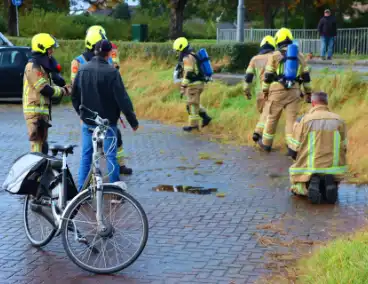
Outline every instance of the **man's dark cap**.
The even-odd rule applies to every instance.
[[[95,47],[95,51],[100,52],[110,52],[112,49],[112,45],[108,40],[104,39],[96,43]]]

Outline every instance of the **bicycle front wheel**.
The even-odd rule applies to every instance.
[[[130,195],[116,186],[108,185],[103,188],[103,216],[105,224],[107,224],[108,230],[102,234],[98,229],[96,217],[96,210],[95,199],[91,199],[90,192],[86,189],[70,206],[65,213],[62,226],[62,239],[65,250],[67,254],[74,263],[83,269],[94,273],[103,274],[108,274],[117,272],[131,265],[141,254],[146,244],[148,237],[148,224],[147,217],[141,205]]]

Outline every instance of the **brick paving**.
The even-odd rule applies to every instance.
[[[65,255],[59,236],[43,249],[31,248],[23,230],[22,199],[0,190],[0,283],[105,283],[253,283],[259,276],[269,272],[265,267],[267,253],[274,250],[257,242],[257,235],[275,236],[275,232],[259,228],[263,225],[276,222],[289,215],[287,235],[304,239],[321,240],[349,231],[363,224],[368,195],[365,188],[343,185],[339,193],[339,203],[335,206],[311,206],[306,200],[291,196],[287,190],[288,182],[287,169],[291,161],[279,153],[263,154],[250,147],[237,147],[210,142],[206,137],[182,133],[181,129],[149,121],[142,121],[140,130],[135,133],[127,129],[123,131],[125,147],[129,157],[126,163],[134,169],[134,175],[124,178],[130,191],[143,206],[148,216],[150,229],[148,243],[143,253],[135,263],[116,275],[98,276],[85,272],[74,265]],[[0,183],[2,183],[13,160],[29,148],[23,116],[19,105],[0,105],[1,141],[0,145],[1,157]],[[68,107],[59,106],[53,109],[53,120],[49,140],[68,143],[79,143],[79,122],[75,113]],[[152,187],[160,184],[179,185],[195,185],[218,188],[226,197],[220,198],[215,195],[196,195],[167,192],[153,192]],[[69,161],[73,174],[77,173],[79,154],[78,148]],[[223,164],[214,163],[221,160]],[[200,159],[206,156],[210,159]]]

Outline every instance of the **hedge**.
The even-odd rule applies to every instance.
[[[258,51],[258,44],[212,44],[206,43],[200,44],[196,43],[192,45],[196,51],[200,48],[206,48],[209,55],[215,62],[223,59],[227,57],[230,64],[220,71],[244,71],[250,60]],[[120,59],[123,60],[129,58],[154,58],[166,63],[175,64],[177,59],[172,49],[172,43],[140,43],[118,41],[114,42],[119,46]],[[84,51],[84,40],[60,40],[59,43],[60,46],[57,50],[55,56],[63,68],[65,77],[69,79],[70,66],[73,59]],[[11,37],[10,39],[15,45],[22,46],[30,46],[30,38],[15,38]]]

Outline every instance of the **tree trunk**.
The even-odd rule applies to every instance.
[[[266,7],[266,4],[263,10],[264,14],[264,28],[267,29],[268,29],[272,28],[272,20],[273,22],[272,13],[272,9],[270,7]]]
[[[184,13],[185,6],[187,2],[187,0],[171,0],[170,15],[170,31],[169,33],[170,39],[175,39],[183,35],[183,31]]]
[[[284,0],[284,27],[287,27],[288,25],[288,1],[286,0]]]
[[[12,36],[16,36],[17,31],[16,24],[16,8],[13,4],[12,6],[11,0],[8,0],[8,5],[7,3],[8,9],[8,34]]]

